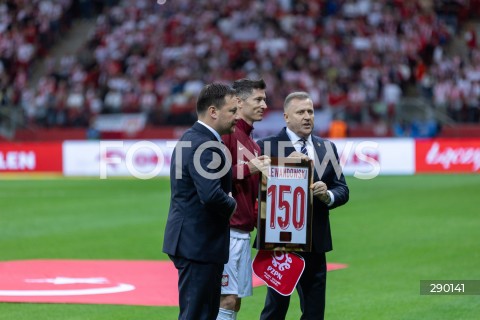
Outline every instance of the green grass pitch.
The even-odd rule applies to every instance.
[[[333,320],[397,320],[451,320],[477,320],[480,310],[480,296],[427,296],[419,294],[419,280],[480,280],[480,177],[476,175],[421,175],[417,176],[387,176],[365,181],[347,177],[351,192],[350,203],[331,212],[334,251],[327,254],[327,261],[349,264],[347,269],[330,272],[328,276],[326,319]],[[0,180],[0,261],[30,259],[114,259],[163,260],[168,258],[161,252],[164,226],[169,206],[169,188],[168,179],[139,180],[135,179],[38,179]],[[67,319],[110,320],[129,320],[176,319],[177,308],[99,305],[0,303],[0,320],[63,320]],[[254,297],[244,298],[238,319],[258,319],[266,291],[265,286],[254,289]],[[287,319],[299,319],[298,297],[295,291]]]

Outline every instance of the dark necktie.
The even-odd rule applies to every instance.
[[[301,147],[300,152],[308,156],[307,145],[306,146],[307,140],[303,138],[298,141],[301,143]]]

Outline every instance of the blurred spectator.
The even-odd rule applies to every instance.
[[[412,121],[408,121],[404,119],[394,123],[393,128],[394,135],[397,137],[428,138],[436,137],[439,133],[440,129],[438,122],[431,118],[419,118]]]
[[[383,85],[382,97],[382,101],[386,106],[387,116],[391,119],[394,115],[398,106],[402,95],[402,91],[399,85],[390,79],[387,79]]]
[[[410,134],[411,130],[410,124],[405,120],[403,119],[399,121],[396,121],[393,126],[394,135],[397,137],[409,137],[411,133]]]
[[[473,81],[471,86],[466,94],[466,104],[468,112],[468,122],[474,123],[478,123],[480,119],[480,80],[476,80],[478,81]]]
[[[328,136],[330,138],[344,138],[348,136],[348,127],[347,123],[339,118],[336,118],[331,121],[329,129]]]
[[[473,51],[477,48],[477,36],[476,31],[474,26],[469,26],[467,30],[465,32],[464,37],[468,51],[469,57],[471,60]]]
[[[436,121],[432,119],[417,119],[413,121],[412,122],[410,126],[410,137],[417,138],[431,138],[437,136],[438,132],[438,125]]]

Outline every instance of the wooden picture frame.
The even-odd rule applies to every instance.
[[[313,194],[310,187],[313,181],[313,161],[296,158],[271,158],[271,164],[267,171],[261,173],[258,201],[258,213],[256,246],[258,250],[275,250],[311,252],[313,201]]]

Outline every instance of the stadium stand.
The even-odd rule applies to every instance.
[[[22,1],[9,1],[0,7],[3,24],[10,32],[0,38],[2,57],[0,65],[2,110],[8,105],[20,112],[27,133],[17,132],[17,137],[39,136],[40,128],[75,128],[79,132],[91,127],[98,115],[113,114],[142,114],[146,116],[146,126],[154,136],[166,127],[189,125],[195,120],[195,97],[204,84],[215,80],[229,82],[237,78],[262,76],[268,83],[269,113],[281,112],[283,98],[292,90],[307,90],[314,98],[316,107],[325,117],[324,133],[333,118],[343,119],[347,123],[349,136],[437,136],[458,128],[467,123],[479,125],[480,71],[480,52],[476,41],[479,1],[391,1],[383,0],[307,1],[303,0],[227,1],[185,0],[167,1],[162,5],[147,0],[109,1],[100,8],[98,1],[29,1],[31,12],[41,12],[27,23],[20,23]],[[40,58],[58,38],[59,28],[65,27],[73,19],[90,18],[95,31],[84,35],[84,46],[75,54],[62,56],[43,74],[35,87],[28,89],[28,66],[30,60]],[[53,23],[46,37],[38,35],[43,17],[39,6],[56,7],[56,18],[65,16],[64,23]],[[5,57],[7,52],[23,52],[14,64]],[[13,41],[14,32],[19,32],[21,41]],[[75,8],[78,13],[73,17],[70,8]],[[26,43],[30,50],[19,48]]]

